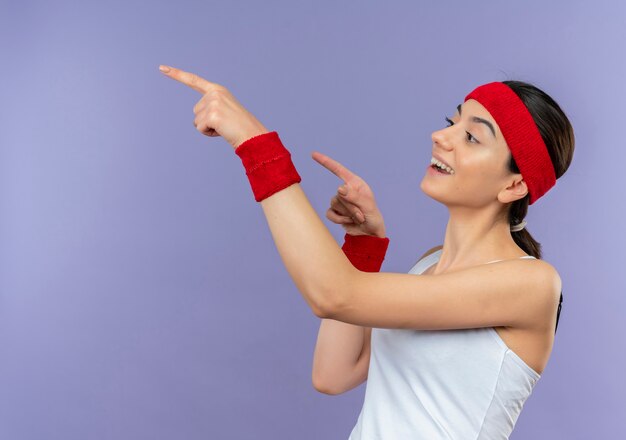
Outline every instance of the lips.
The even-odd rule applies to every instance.
[[[443,159],[443,158],[434,152],[432,154],[433,158],[434,157],[445,165],[451,168],[451,169],[455,169],[451,165],[444,160]]]

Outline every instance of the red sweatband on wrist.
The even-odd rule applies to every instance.
[[[482,104],[495,120],[502,133],[523,178],[527,185],[529,194],[529,205],[531,205],[557,183],[554,168],[549,153],[537,126],[531,114],[519,96],[507,85],[501,82],[492,82],[477,87],[465,97],[465,101],[473,99]]]
[[[383,238],[374,236],[362,235],[353,235],[346,233],[344,237],[344,242],[342,249],[354,267],[361,271],[368,272],[379,272],[387,250],[390,240],[388,237]]]
[[[276,131],[256,135],[246,140],[235,149],[235,153],[241,158],[256,201],[259,202],[279,191],[295,183],[301,182],[301,178],[292,162],[290,153],[283,145]]]

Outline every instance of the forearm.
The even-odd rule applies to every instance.
[[[327,310],[332,310],[336,295],[342,295],[358,272],[350,263],[311,206],[299,184],[300,178],[290,159],[290,153],[283,145],[275,131],[270,132],[224,87],[191,73],[161,64],[160,69],[170,77],[187,85],[203,95],[201,99],[194,107],[195,118],[194,124],[202,133],[210,136],[219,135],[227,141],[242,160],[257,202],[261,202],[273,237],[281,257],[291,277],[309,305],[318,316],[325,315]],[[334,292],[330,287],[334,285],[342,286]]]
[[[348,290],[352,280],[359,272],[353,265],[364,271],[378,271],[390,240],[383,238],[345,235],[344,249],[340,248],[311,205],[299,183],[301,179],[291,160],[290,153],[285,147],[276,132],[264,132],[246,140],[235,149],[235,153],[241,158],[257,202],[261,204],[273,238],[284,265],[308,304],[317,316],[328,317],[335,305],[343,303],[349,295]]]
[[[390,239],[384,237],[352,236],[346,233],[341,250],[310,204],[299,183],[301,179],[289,157],[289,153],[280,142],[276,133],[265,133],[248,140],[235,150],[242,159],[256,200],[260,202],[275,243],[284,264],[296,285],[315,314],[323,318],[314,355],[313,376],[316,383],[328,383],[348,377],[362,354],[365,342],[366,328],[325,318],[331,315],[334,303],[341,303],[346,292],[342,292],[342,286],[349,286],[351,278],[359,271],[379,272]]]
[[[348,286],[347,279],[356,271],[333,237],[311,205],[300,185],[296,183],[273,194],[260,202],[273,238],[284,265],[304,298],[317,316],[324,316],[334,303],[341,301],[340,297],[344,292],[333,289],[333,286]]]
[[[364,347],[366,327],[360,326],[322,317],[313,356],[312,375],[314,382],[330,388],[335,388],[335,383],[344,381],[356,366]]]

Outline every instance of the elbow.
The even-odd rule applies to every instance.
[[[316,386],[315,387],[316,391],[320,392],[320,393],[332,396],[335,396],[340,394],[342,393],[332,391],[326,388],[322,387],[321,388]]]
[[[324,300],[325,301],[319,301],[314,308],[313,311],[316,316],[321,319],[332,319],[334,306],[328,302]]]
[[[337,395],[342,393],[340,392],[339,392],[329,387],[323,382],[314,375],[312,377],[312,384],[315,390],[321,393],[328,395]]]
[[[341,301],[337,297],[336,292],[331,292],[324,295],[318,300],[314,309],[314,312],[317,317],[324,319],[337,319],[337,312],[340,308]]]
[[[309,304],[313,312],[318,318],[325,319],[331,318],[336,307],[333,303],[332,296],[328,289],[317,286],[313,289],[310,289],[309,292],[313,292],[306,296],[309,298]]]
[[[315,316],[319,318],[327,318],[329,311],[331,307],[327,302],[326,297],[323,293],[323,289],[318,285],[316,286],[311,285],[303,287],[300,286],[300,291],[308,306]]]
[[[340,311],[344,309],[347,304],[350,304],[350,287],[355,285],[355,279],[353,276],[356,270],[343,277],[336,278],[332,286],[321,288],[321,293],[317,298],[316,305],[314,312],[319,318],[340,320]]]

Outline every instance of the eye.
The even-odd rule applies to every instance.
[[[478,140],[472,135],[468,132],[466,130],[466,133],[468,137],[468,141],[472,142],[470,143],[478,143]],[[472,141],[472,139],[475,141],[475,142]]]
[[[478,143],[478,139],[477,139],[470,133],[466,131],[466,132],[468,139],[466,139],[472,143]],[[445,121],[448,123],[447,127],[454,125],[454,122],[452,120],[447,117],[445,117]]]

